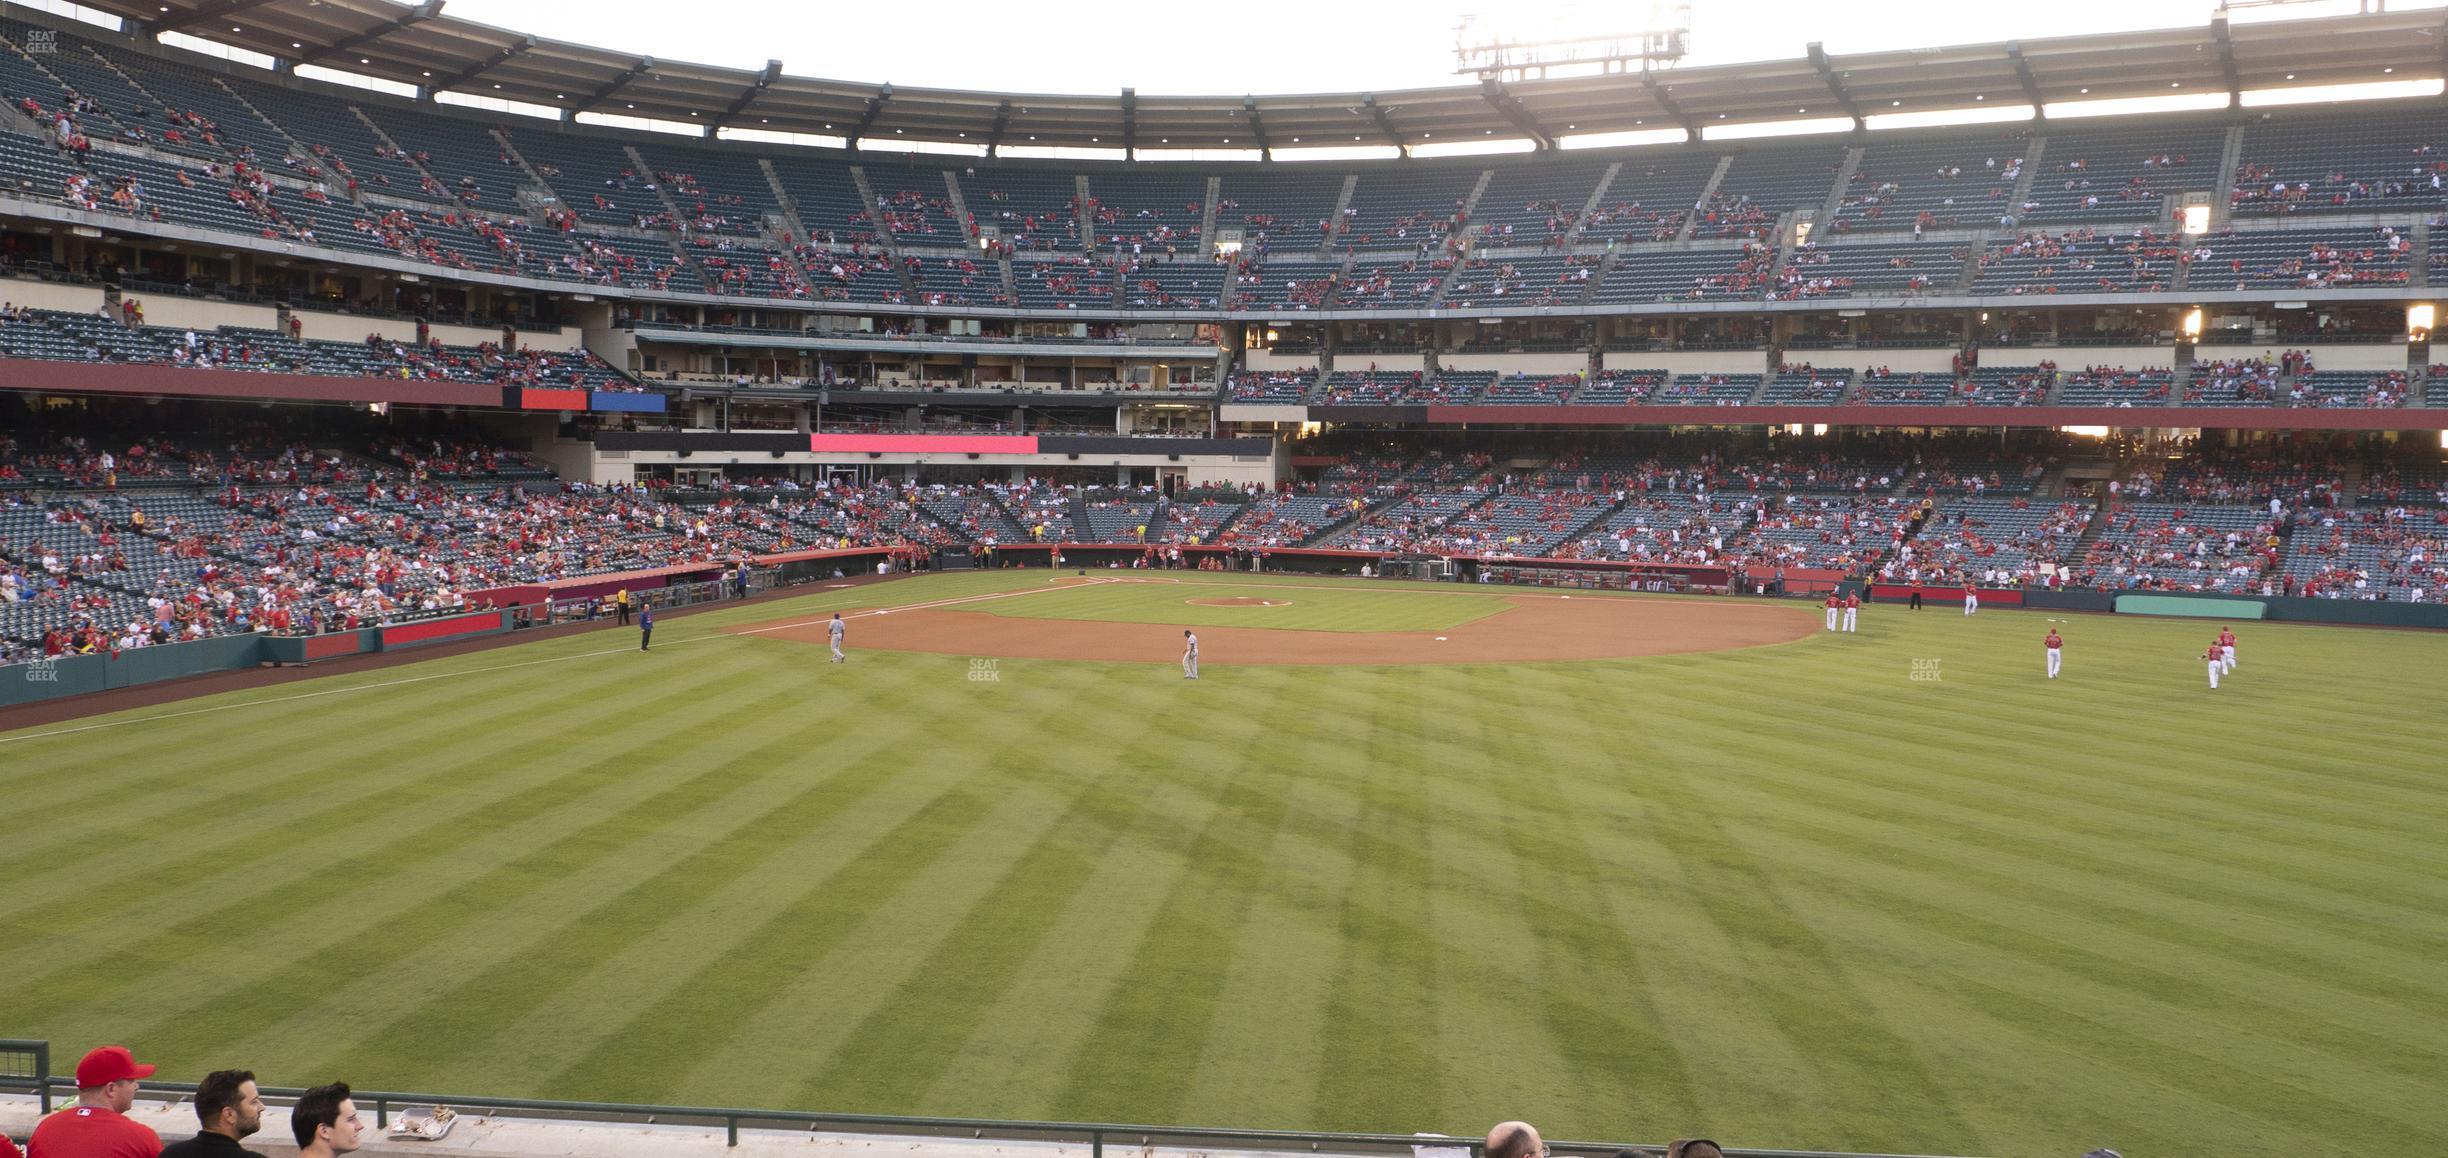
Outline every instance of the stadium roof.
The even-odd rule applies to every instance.
[[[419,87],[587,112],[863,140],[1093,148],[1234,149],[1366,144],[1407,146],[1484,138],[1529,138],[1545,146],[1564,136],[2023,104],[2089,101],[2437,78],[2448,72],[2448,19],[2436,10],[2260,22],[1847,55],[1810,54],[1779,61],[1395,91],[1216,97],[1042,95],[906,87],[786,75],[777,61],[760,71],[663,61],[451,18],[438,0],[413,7],[377,0],[84,0],[145,30],[181,32],[299,64],[313,64]]]

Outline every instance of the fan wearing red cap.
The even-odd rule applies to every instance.
[[[155,1066],[138,1064],[126,1047],[113,1045],[95,1049],[82,1059],[75,1070],[79,1091],[77,1103],[42,1119],[27,1143],[27,1158],[158,1158],[163,1146],[155,1131],[124,1116],[134,1105],[139,1080],[155,1074]]]

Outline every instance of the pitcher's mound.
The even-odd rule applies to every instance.
[[[1197,606],[1238,608],[1243,607],[1271,607],[1288,605],[1291,601],[1287,599],[1265,599],[1246,597],[1203,597],[1184,600],[1187,604]]]

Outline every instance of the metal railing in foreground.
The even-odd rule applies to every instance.
[[[1108,1143],[1140,1149],[1168,1146],[1230,1151],[1410,1155],[1415,1147],[1463,1148],[1474,1158],[1483,1158],[1483,1141],[1476,1137],[1345,1132],[1326,1132],[989,1119],[911,1117],[862,1114],[457,1096],[354,1090],[357,1105],[374,1105],[377,1128],[387,1130],[393,1106],[449,1105],[467,1114],[575,1121],[723,1125],[728,1146],[738,1146],[741,1126],[831,1130],[836,1133],[971,1139],[990,1138],[1088,1145],[1092,1158],[1104,1158]],[[55,1096],[73,1099],[73,1079],[65,1076],[28,1077],[0,1065],[0,1090],[37,1093],[47,1114]],[[1547,1144],[1552,1154],[1604,1158],[1629,1150],[1662,1156],[1665,1144],[1557,1141]],[[1926,1156],[1870,1155],[1821,1151],[1729,1148],[1725,1153],[1736,1158],[1922,1158]],[[0,1038],[0,1060],[14,1051],[48,1061],[48,1042]],[[195,1084],[145,1081],[140,1088],[149,1093],[193,1094]],[[266,1087],[259,1092],[268,1100],[287,1103],[303,1093],[303,1089]]]

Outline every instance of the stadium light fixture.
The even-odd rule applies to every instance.
[[[2436,321],[2436,310],[2434,305],[2429,303],[2421,303],[2409,307],[2407,311],[2407,331],[2410,339],[2418,341],[2427,338]]]
[[[2180,321],[2180,332],[2189,340],[2199,338],[2203,327],[2203,311],[2197,307],[2187,312]]]

